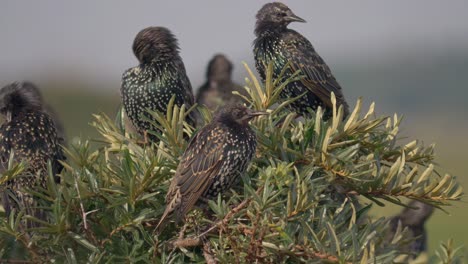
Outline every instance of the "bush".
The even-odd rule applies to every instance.
[[[398,139],[400,116],[382,117],[374,115],[374,104],[363,114],[360,99],[350,116],[342,120],[343,110],[334,108],[330,119],[325,120],[321,109],[307,118],[300,118],[286,109],[295,98],[280,102],[279,93],[286,83],[301,78],[298,73],[287,80],[273,80],[270,66],[265,86],[259,83],[247,65],[248,78],[246,88],[249,95],[245,98],[254,109],[261,110],[270,109],[270,115],[258,118],[251,123],[257,133],[259,142],[256,156],[243,180],[243,185],[224,196],[208,203],[213,215],[208,215],[196,210],[189,214],[183,226],[170,225],[160,234],[154,233],[154,226],[164,211],[166,191],[187,143],[183,133],[191,135],[196,131],[183,121],[188,112],[173,105],[165,116],[159,113],[151,113],[155,122],[165,133],[159,136],[161,141],[154,145],[140,145],[138,137],[126,130],[121,111],[114,122],[103,114],[95,115],[93,125],[103,137],[97,142],[77,141],[67,151],[67,158],[60,185],[55,185],[51,174],[48,189],[31,191],[50,214],[50,220],[38,228],[27,230],[22,226],[21,218],[41,221],[21,213],[0,219],[0,255],[2,259],[28,260],[63,263],[105,262],[150,263],[216,262],[229,263],[259,262],[266,263],[316,262],[345,263],[388,263],[403,253],[400,248],[407,242],[401,228],[391,239],[387,239],[388,218],[372,219],[365,214],[373,204],[383,206],[385,201],[404,206],[400,198],[415,199],[441,208],[460,198],[463,192],[455,177],[439,174],[433,169],[434,146],[425,147],[416,140],[401,146]],[[1,182],[20,174],[25,165],[11,163],[8,171],[0,178]],[[457,259],[449,242],[439,255],[442,261],[450,262]],[[211,115],[206,109],[199,107],[205,123],[211,119]]]

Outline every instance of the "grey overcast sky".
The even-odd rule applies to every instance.
[[[129,1],[117,0],[95,1],[90,0],[72,1],[47,0],[43,1],[25,1],[8,0],[0,2],[0,85],[18,79],[62,78],[60,76],[78,73],[83,78],[108,81],[119,87],[121,72],[137,63],[131,51],[131,44],[137,32],[147,26],[166,26],[177,35],[181,48],[181,53],[194,87],[202,82],[206,63],[214,53],[223,52],[236,63],[236,75],[244,74],[240,61],[252,62],[251,44],[254,38],[253,31],[256,11],[267,1],[240,0],[232,1],[210,1],[206,0],[188,1]],[[294,24],[290,26],[308,37],[332,68],[340,63],[373,62],[392,59],[396,54],[406,50],[415,53],[434,49],[462,49],[468,47],[468,0],[403,0],[381,1],[368,0],[350,1],[305,1],[283,1],[298,15],[307,20],[306,24]]]

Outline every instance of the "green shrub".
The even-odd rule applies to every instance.
[[[402,146],[399,141],[400,116],[382,117],[374,115],[374,104],[363,114],[361,99],[357,102],[353,112],[343,121],[343,109],[333,109],[333,117],[324,121],[321,108],[309,118],[298,117],[286,108],[295,98],[285,101],[279,100],[279,92],[287,82],[301,78],[298,73],[288,80],[273,80],[270,67],[265,86],[259,83],[247,66],[248,77],[246,88],[249,95],[245,98],[254,109],[261,110],[270,109],[270,115],[258,118],[252,122],[252,127],[256,130],[259,142],[256,156],[243,180],[243,185],[224,196],[208,203],[213,215],[196,210],[189,214],[183,226],[170,225],[160,234],[154,233],[154,223],[158,221],[165,208],[165,196],[169,183],[187,143],[183,133],[192,134],[196,131],[182,120],[188,113],[174,105],[166,117],[159,113],[152,113],[155,123],[165,132],[157,145],[141,145],[138,137],[126,130],[121,111],[114,121],[104,115],[95,115],[92,124],[102,136],[98,141],[77,141],[67,151],[67,158],[60,185],[54,185],[52,175],[47,189],[31,191],[50,214],[50,221],[33,230],[25,230],[20,221],[26,215],[20,214],[0,218],[0,257],[6,259],[77,263],[174,263],[216,261],[223,263],[290,263],[294,262],[315,263],[389,263],[402,254],[401,247],[407,241],[401,228],[389,241],[386,237],[388,219],[370,219],[366,213],[373,204],[383,206],[385,201],[402,205],[401,198],[415,199],[441,208],[460,198],[463,192],[453,176],[437,174],[432,163],[434,156],[434,146],[425,147],[416,140]],[[10,163],[10,169],[0,178],[1,182],[20,174],[25,165]],[[456,257],[449,242],[439,254],[442,261],[454,261]],[[200,106],[201,115],[207,123],[212,115]]]

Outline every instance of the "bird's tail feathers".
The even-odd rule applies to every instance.
[[[166,204],[168,204],[158,224],[157,224],[155,229],[157,234],[159,234],[166,225],[168,223],[168,219],[169,215],[173,213],[180,204],[181,200],[181,196],[179,192],[177,192],[171,200]]]
[[[160,220],[156,226],[155,230],[157,234],[160,234],[162,230],[167,224],[168,223],[167,218],[170,212],[167,208],[166,209],[163,215]]]

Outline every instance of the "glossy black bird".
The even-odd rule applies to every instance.
[[[48,163],[50,160],[52,167],[52,172],[55,174],[59,173],[63,168],[59,161],[64,159],[63,153],[60,146],[54,122],[52,119],[43,109],[42,103],[32,90],[24,87],[30,84],[17,82],[6,86],[0,90],[0,112],[7,120],[0,126],[0,157],[1,161],[0,172],[2,173],[7,169],[11,152],[13,152],[15,161],[24,161],[27,165],[27,170],[18,177],[8,181],[1,187],[2,197],[2,204],[8,216],[12,209],[21,210],[19,209],[24,208],[27,214],[44,219],[43,215],[40,210],[36,209],[37,205],[31,195],[24,192],[24,188],[30,188],[34,189],[35,186],[41,186],[45,188],[48,172]]]
[[[177,40],[173,34],[167,29],[163,27],[148,27],[139,32],[136,36],[133,45],[133,51],[140,63],[139,66],[128,69],[123,75],[122,79],[121,94],[125,111],[135,127],[140,133],[146,135],[148,130],[158,131],[150,122],[144,120],[143,116],[150,117],[146,110],[158,111],[166,115],[168,104],[173,95],[175,98],[175,104],[179,106],[185,105],[188,108],[194,104],[194,100],[191,85],[186,73],[185,67],[179,54],[179,49]],[[157,137],[149,133],[148,136],[152,141],[157,141]],[[193,125],[195,120],[192,114],[188,121]]]
[[[198,90],[196,98],[196,103],[206,105],[210,110],[215,111],[218,106],[239,103],[244,102],[240,96],[233,94],[234,90],[243,95],[247,95],[245,89],[232,81],[232,75],[233,65],[223,54],[216,54],[210,61],[207,68],[206,81]]]
[[[63,124],[54,108],[48,104],[44,102],[42,94],[39,88],[34,84],[26,81],[22,83],[20,89],[25,90],[25,93],[27,93],[36,100],[40,101],[43,107],[43,110],[53,119],[55,127],[57,131],[57,135],[59,139],[59,143],[63,146],[66,146],[66,141],[64,125]]]
[[[408,204],[409,208],[404,208],[401,213],[393,217],[390,222],[391,232],[390,239],[392,239],[395,232],[396,232],[399,222],[401,223],[402,228],[408,227],[408,237],[404,237],[407,239],[416,239],[408,245],[405,249],[405,251],[418,255],[422,252],[427,251],[427,232],[425,228],[425,224],[432,214],[434,210],[434,207],[418,201],[413,200]]]
[[[276,78],[289,60],[291,68],[285,73],[285,79],[299,69],[305,77],[302,80],[293,82],[286,86],[280,96],[285,99],[303,96],[289,106],[300,115],[308,115],[307,107],[315,111],[319,105],[326,111],[326,116],[330,115],[332,109],[331,92],[335,94],[337,101],[337,105],[343,105],[345,117],[349,114],[349,108],[343,95],[341,87],[324,61],[315,50],[311,43],[303,36],[299,33],[286,27],[292,22],[305,22],[305,20],[297,16],[285,5],[278,2],[265,4],[259,11],[256,16],[257,21],[255,28],[254,54],[257,70],[264,82],[266,77],[266,68],[271,60],[274,62],[273,69],[274,73],[272,77]]]
[[[255,153],[257,143],[255,134],[248,124],[251,119],[266,112],[256,112],[240,105],[234,105],[219,109],[212,122],[204,127],[193,137],[183,155],[168,191],[166,198],[166,209],[156,229],[160,229],[166,222],[169,214],[174,214],[177,222],[183,219],[187,212],[191,210],[200,199],[213,199],[233,186],[240,178],[247,168]]]

